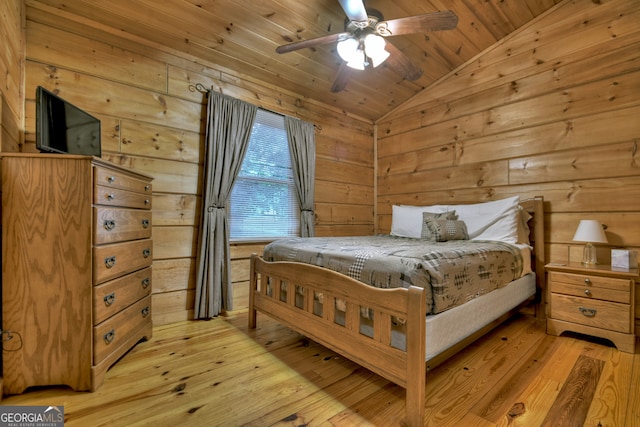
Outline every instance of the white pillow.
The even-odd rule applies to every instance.
[[[518,240],[518,230],[519,212],[518,208],[520,199],[518,196],[508,198],[494,201],[475,204],[447,205],[448,210],[455,210],[460,220],[464,221],[467,226],[469,239],[484,240],[495,240],[510,243],[516,243]]]
[[[446,207],[441,205],[427,206],[393,205],[392,208],[392,216],[391,235],[404,237],[421,238],[423,217],[423,212],[441,213],[447,211]]]
[[[422,230],[422,212],[440,213],[455,210],[458,215],[458,219],[465,222],[470,239],[503,241],[509,243],[514,243],[518,242],[519,202],[519,195],[494,201],[472,204],[419,206],[392,205],[392,220],[391,235],[415,238],[420,238]]]

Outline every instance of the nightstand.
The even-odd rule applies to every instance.
[[[546,265],[548,293],[547,334],[559,335],[563,332],[571,331],[611,340],[621,352],[635,353],[635,285],[638,280],[638,270],[616,270],[607,265],[597,265],[593,267],[587,267],[577,263],[562,264],[558,263],[551,263]]]

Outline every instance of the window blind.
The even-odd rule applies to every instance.
[[[299,211],[286,132],[284,124],[284,117],[275,113],[260,109],[257,112],[246,154],[232,191],[229,209],[230,238],[234,240],[250,240],[269,239],[299,235]]]

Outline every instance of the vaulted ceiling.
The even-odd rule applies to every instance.
[[[195,61],[210,66],[215,65],[239,74],[252,77],[297,94],[305,99],[311,99],[335,106],[351,114],[371,120],[378,119],[417,93],[430,86],[505,37],[544,13],[562,0],[366,0],[366,7],[378,9],[387,20],[446,10],[452,10],[459,18],[456,29],[416,34],[391,36],[387,39],[413,61],[423,72],[415,82],[406,80],[386,63],[377,67],[351,73],[344,90],[333,94],[331,88],[342,62],[333,43],[279,54],[274,50],[280,45],[324,36],[344,31],[345,14],[338,0],[94,0],[30,0],[26,3],[40,3],[80,17],[92,23],[118,29],[122,35],[146,40],[173,50],[183,52]]]

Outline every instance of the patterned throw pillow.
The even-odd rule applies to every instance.
[[[427,218],[426,223],[431,233],[431,240],[438,242],[443,242],[451,240],[468,240],[469,238],[466,225],[463,221],[456,220],[428,219]]]
[[[433,240],[430,229],[427,225],[427,219],[444,220],[457,220],[458,217],[455,210],[451,211],[441,213],[423,212],[421,236],[422,239],[426,239]]]

